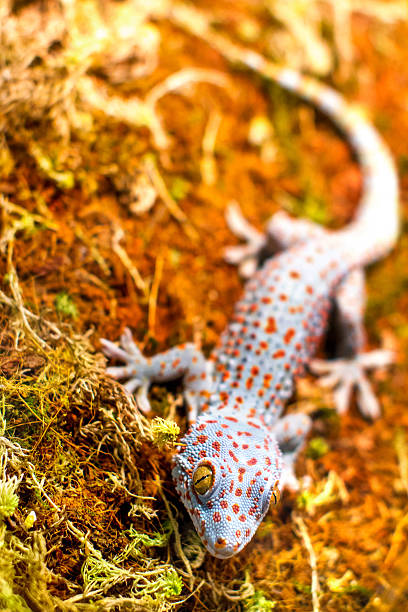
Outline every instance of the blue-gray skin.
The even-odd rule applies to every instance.
[[[362,163],[364,186],[362,202],[355,219],[347,228],[338,232],[329,232],[307,221],[292,219],[283,213],[277,213],[268,224],[264,236],[246,222],[237,208],[229,208],[228,218],[230,226],[248,244],[227,249],[228,260],[238,264],[246,276],[251,275],[232,318],[209,362],[193,344],[186,344],[150,358],[143,357],[127,329],[121,337],[121,349],[107,339],[102,342],[106,355],[126,362],[124,366],[110,367],[107,372],[117,379],[128,379],[125,386],[130,393],[136,390],[139,407],[149,410],[147,392],[150,384],[182,377],[191,425],[174,458],[173,478],[177,489],[203,542],[211,554],[225,559],[241,550],[252,538],[272,499],[275,504],[284,485],[295,487],[294,462],[310,427],[310,418],[301,414],[282,415],[285,403],[292,394],[295,380],[307,365],[317,374],[324,374],[323,385],[335,388],[334,397],[339,413],[347,409],[352,389],[356,388],[358,405],[365,416],[373,418],[379,415],[379,407],[365,374],[364,369],[387,365],[393,359],[388,351],[364,352],[364,281],[362,267],[387,253],[394,244],[398,233],[398,186],[391,157],[376,131],[335,92],[303,78],[294,71],[278,69],[251,51],[242,61],[265,77],[272,78],[322,108],[346,132]],[[330,316],[338,337],[336,359],[329,362],[311,359],[325,330]],[[280,252],[255,271],[258,255],[271,246]]]

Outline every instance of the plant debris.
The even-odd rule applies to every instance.
[[[147,417],[122,387],[107,376],[99,338],[116,341],[126,325],[147,356],[181,342],[196,341],[208,355],[226,324],[243,287],[237,272],[223,258],[224,249],[235,242],[223,216],[229,201],[238,201],[247,218],[259,228],[280,208],[337,229],[350,220],[361,193],[360,169],[347,143],[321,114],[277,86],[223,60],[216,46],[236,41],[277,61],[324,79],[369,114],[393,152],[400,173],[402,197],[402,227],[406,221],[408,176],[406,98],[408,94],[406,5],[400,0],[356,2],[248,0],[184,3],[175,1],[5,0],[0,7],[0,210],[0,610],[59,610],[65,612],[113,610],[334,610],[386,612],[408,607],[407,425],[408,308],[406,286],[408,242],[404,233],[395,252],[368,270],[368,343],[397,353],[398,365],[373,379],[384,413],[375,423],[364,422],[355,409],[340,419],[334,414],[331,394],[316,387],[311,376],[301,381],[294,403],[313,416],[314,432],[296,467],[304,487],[298,494],[285,492],[279,507],[270,510],[250,545],[235,558],[222,561],[206,554],[173,488],[170,458],[187,423],[179,384],[153,387],[149,395],[152,411]]]

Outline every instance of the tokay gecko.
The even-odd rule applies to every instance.
[[[295,380],[307,367],[322,378],[321,383],[332,388],[339,413],[346,411],[353,389],[362,415],[373,418],[379,415],[379,406],[365,373],[367,369],[383,366],[391,362],[393,356],[385,350],[364,351],[364,284],[363,267],[387,253],[394,246],[398,232],[398,184],[391,156],[376,130],[335,91],[289,69],[277,67],[255,52],[243,50],[231,44],[217,47],[231,61],[239,61],[265,78],[273,80],[317,107],[329,116],[345,135],[358,156],[363,174],[363,194],[355,219],[341,231],[329,231],[306,220],[292,218],[284,212],[276,213],[268,223],[264,235],[248,224],[235,204],[226,211],[230,228],[246,242],[242,245],[228,248],[225,253],[229,262],[238,264],[244,276],[249,277],[231,320],[209,361],[193,344],[184,344],[146,359],[136,346],[128,329],[121,336],[121,348],[107,340],[102,340],[106,355],[124,362],[124,366],[109,367],[108,373],[118,379],[127,379],[125,386],[130,393],[137,391],[139,406],[148,410],[147,390],[152,382],[163,382],[182,377],[190,425],[174,458],[173,477],[176,488],[205,546],[212,555],[223,559],[236,554],[250,541],[272,502],[276,504],[283,486],[297,487],[293,464],[311,426],[309,416],[299,413],[282,415],[285,404],[293,393]],[[329,325],[334,326],[337,340],[334,359],[325,361],[312,358]],[[256,269],[261,253],[265,263]]]

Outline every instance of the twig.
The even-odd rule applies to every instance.
[[[154,158],[151,156],[146,156],[145,161],[145,167],[149,177],[160,197],[172,216],[181,223],[184,230],[189,237],[194,240],[198,239],[198,233],[188,220],[186,215],[171,196],[164,181],[157,168]]]
[[[312,581],[311,588],[312,594],[313,612],[320,612],[320,606],[319,602],[320,588],[317,570],[316,556],[304,521],[300,516],[296,515],[292,517],[296,525],[303,540],[305,547],[309,554],[312,577]]]
[[[52,500],[45,491],[42,485],[37,479],[35,475],[34,468],[34,466],[30,463],[28,463],[27,466],[29,472],[32,479],[39,490],[49,503],[57,512],[61,512],[61,510]]]
[[[222,117],[217,111],[213,111],[210,115],[207,123],[202,143],[202,147],[203,155],[200,164],[202,179],[205,184],[211,186],[216,182],[217,174],[217,170],[214,157],[214,153],[215,143]]]
[[[16,308],[20,315],[23,326],[27,334],[37,346],[43,350],[50,349],[50,346],[36,333],[28,322],[28,318],[26,314],[26,310],[23,305],[23,301],[20,287],[19,285],[17,273],[12,262],[12,243],[9,243],[8,250],[8,267],[9,283]]]
[[[401,481],[405,490],[408,494],[408,453],[406,436],[405,432],[402,428],[397,430],[394,444],[398,459],[400,474]]]
[[[90,251],[93,258],[98,265],[106,276],[110,276],[110,270],[108,265],[103,257],[94,243],[85,233],[81,227],[77,226],[74,231],[76,237],[82,242],[83,242]]]
[[[153,109],[160,98],[173,91],[191,83],[204,82],[210,83],[222,87],[226,87],[228,84],[228,78],[220,72],[214,70],[197,68],[186,68],[172,74],[163,81],[152,88],[145,98],[145,103]]]
[[[114,232],[112,240],[112,248],[116,255],[117,255],[124,266],[129,273],[131,277],[134,282],[136,287],[146,295],[147,291],[147,286],[134,264],[133,264],[124,248],[120,245],[120,241],[123,239],[124,235],[123,229],[119,225],[115,223],[114,228]]]
[[[168,137],[162,126],[159,118],[153,110],[152,107],[141,100],[136,98],[129,100],[124,99],[118,96],[109,95],[107,88],[100,84],[96,86],[90,77],[82,77],[78,82],[78,90],[87,103],[99,110],[119,121],[124,121],[132,125],[140,126],[145,125],[151,130],[156,146],[160,149],[164,149],[168,147],[169,143]]]
[[[156,317],[157,306],[157,302],[159,287],[162,276],[164,261],[164,257],[160,253],[156,259],[155,271],[153,280],[149,296],[148,307],[148,327],[150,335],[154,335],[154,329]]]
[[[391,538],[391,543],[390,548],[384,561],[384,567],[388,569],[394,564],[398,557],[401,552],[402,543],[406,542],[406,536],[405,531],[408,524],[408,514],[405,514],[399,521]]]
[[[165,505],[168,516],[171,524],[174,531],[175,541],[175,547],[178,554],[180,558],[183,562],[185,566],[190,582],[189,587],[192,588],[194,580],[191,565],[185,554],[181,545],[181,540],[177,522],[174,517],[170,507],[170,505],[163,491],[160,483],[157,477],[157,482],[160,494],[162,498]]]

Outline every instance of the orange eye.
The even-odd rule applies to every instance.
[[[272,493],[274,500],[276,506],[280,500],[280,491],[278,487],[279,487],[279,481],[277,481],[274,486],[272,490]]]
[[[195,490],[197,494],[203,495],[209,491],[212,487],[214,483],[214,472],[212,466],[208,464],[202,464],[198,466],[193,475],[193,485]]]

